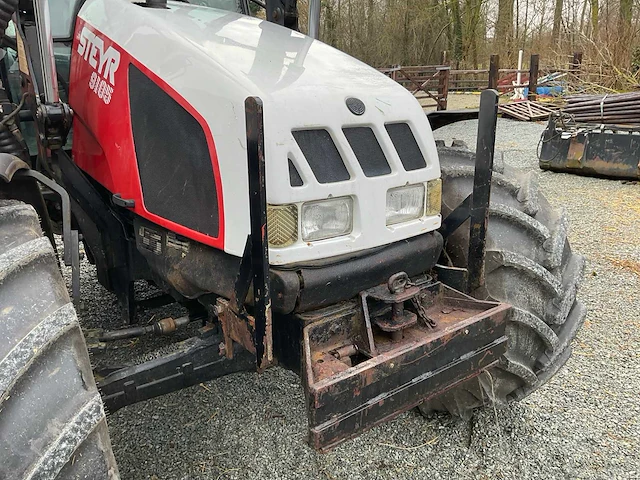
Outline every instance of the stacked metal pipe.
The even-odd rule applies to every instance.
[[[584,123],[631,124],[640,124],[640,93],[633,92],[631,93],[596,95],[577,95],[566,97],[567,105],[561,110],[565,113],[571,114],[574,118],[576,122]]]

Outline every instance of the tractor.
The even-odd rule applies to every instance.
[[[104,413],[235,372],[264,370],[275,365],[298,372],[307,401],[309,446],[322,452],[411,408],[468,416],[477,408],[522,399],[562,368],[586,313],[576,296],[585,261],[569,247],[567,213],[552,207],[539,192],[535,174],[513,170],[495,153],[497,92],[482,92],[476,153],[459,144],[437,144],[423,109],[408,91],[373,68],[318,40],[320,1],[309,1],[308,36],[299,32],[297,0],[267,0],[250,6],[246,0],[0,0],[0,81],[0,478],[119,478]],[[99,283],[116,296],[122,313],[122,328],[85,332],[89,341],[107,344],[129,338],[194,331],[169,353],[94,376],[76,307],[80,307],[81,255],[94,265]],[[139,325],[140,309],[174,302],[188,314]],[[149,283],[161,293],[151,298],[137,298],[135,285]],[[70,267],[70,293],[61,275],[61,264]],[[440,115],[439,125],[458,119]]]

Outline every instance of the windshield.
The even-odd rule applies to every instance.
[[[49,0],[49,8],[51,23],[51,30],[53,38],[72,38],[76,9],[80,0]]]
[[[81,0],[49,0],[49,10],[50,14],[52,35],[54,39],[68,39],[72,37],[75,20],[75,15]],[[181,0],[182,2],[206,7],[241,13],[245,13],[242,8],[243,0]]]

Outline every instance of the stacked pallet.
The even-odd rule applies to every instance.
[[[572,115],[576,122],[589,123],[640,124],[640,93],[630,93],[599,95],[577,95],[566,97],[567,105],[561,111]]]
[[[498,111],[504,115],[514,118],[518,120],[527,121],[545,120],[548,119],[550,114],[557,110],[556,106],[548,104],[546,105],[539,102],[524,100],[499,105]]]

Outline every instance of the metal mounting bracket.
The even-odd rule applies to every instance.
[[[80,304],[80,285],[79,246],[80,236],[78,230],[71,229],[71,209],[69,196],[65,189],[53,180],[34,170],[28,169],[22,169],[15,172],[14,176],[21,177],[30,177],[46,186],[59,195],[61,199],[63,232],[62,236],[64,248],[63,261],[65,265],[72,267],[72,296],[74,304],[77,308]]]
[[[466,275],[458,270],[452,271],[445,266],[440,266],[439,271],[451,279],[455,279],[455,287],[469,293],[484,285],[484,265],[486,249],[486,233],[488,220],[493,169],[498,106],[498,92],[494,90],[484,90],[481,95],[477,139],[473,191],[443,220],[440,232],[445,240],[470,218],[470,225]],[[443,276],[442,280],[447,282]]]

